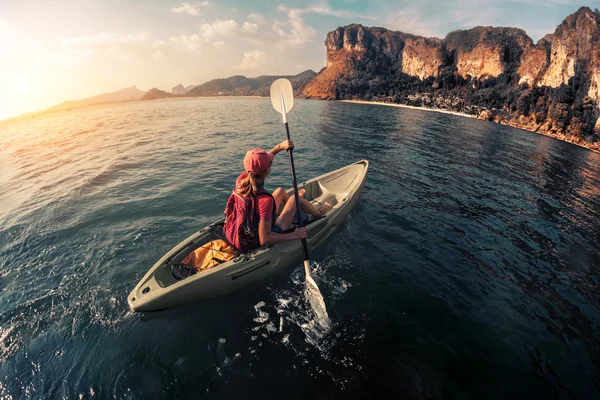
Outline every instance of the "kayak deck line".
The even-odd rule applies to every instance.
[[[225,218],[221,218],[191,235],[172,249],[153,265],[128,296],[128,303],[131,311],[151,311],[171,308],[204,300],[223,295],[242,288],[253,283],[262,281],[302,261],[302,249],[300,241],[289,241],[270,246],[265,246],[240,255],[213,267],[199,271],[183,279],[178,279],[173,275],[172,266],[180,263],[188,254],[213,240],[224,237],[223,228]],[[304,182],[298,186],[305,189],[305,199],[314,203],[323,204],[328,201],[332,206],[331,210],[324,216],[308,220],[306,227],[308,233],[307,244],[310,249],[315,249],[327,239],[345,219],[356,204],[364,186],[369,164],[368,160],[362,160],[355,163]]]

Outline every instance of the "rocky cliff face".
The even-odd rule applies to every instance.
[[[421,80],[430,77],[438,77],[440,68],[444,63],[444,54],[441,40],[418,37],[419,38],[408,38],[404,40],[404,45],[400,59],[402,67],[402,72],[408,75],[419,77]]]
[[[455,66],[458,74],[465,79],[469,76],[476,79],[484,79],[512,73],[517,69],[523,53],[533,46],[533,42],[523,30],[514,28],[490,27],[477,27],[472,29],[456,31],[449,34],[444,40],[447,50],[451,56],[451,60]]]
[[[449,108],[520,127],[559,137],[586,145],[593,144],[600,148],[600,13],[583,6],[563,21],[554,31],[534,44],[525,31],[516,28],[480,27],[452,32],[443,39],[427,38],[381,28],[370,28],[355,24],[337,28],[326,36],[327,66],[304,89],[303,95],[308,98],[331,99],[360,99]]]
[[[597,50],[600,43],[600,31],[599,27],[600,23],[600,15],[588,9],[580,9],[579,11],[567,17],[562,24],[558,26],[551,38],[550,60],[550,64],[544,73],[540,83],[541,86],[558,87],[562,84],[568,84],[570,78],[575,76],[576,72],[576,63],[580,68],[585,68],[584,64],[589,63],[597,68],[599,56]]]
[[[518,84],[525,84],[528,86],[532,86],[541,76],[541,71],[543,71],[547,68],[548,62],[548,56],[550,53],[550,45],[549,38],[545,37],[538,42],[535,46],[529,48],[523,55],[517,72],[519,76]]]

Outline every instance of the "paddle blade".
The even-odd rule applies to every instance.
[[[285,115],[287,113],[293,108],[294,102],[293,88],[289,80],[284,78],[282,78],[273,82],[270,88],[270,94],[273,107],[280,113]]]
[[[306,282],[312,286],[316,291],[320,293],[320,291],[317,284],[312,277],[310,273],[310,264],[309,260],[304,260],[304,266],[305,270]]]

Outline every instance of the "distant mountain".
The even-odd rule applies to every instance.
[[[65,110],[87,106],[94,104],[115,102],[135,100],[141,99],[145,92],[140,90],[135,86],[125,88],[117,91],[103,94],[79,100],[71,101],[67,101],[52,107],[44,111],[54,111]]]
[[[226,96],[230,95],[239,96],[269,96],[270,86],[272,82],[280,78],[285,78],[289,79],[296,93],[299,93],[304,86],[317,74],[310,69],[293,76],[261,76],[253,78],[248,78],[244,76],[238,75],[222,79],[215,79],[204,83],[195,87],[187,92],[185,96]]]
[[[73,109],[98,104],[137,100],[151,100],[175,97],[222,96],[269,96],[270,84],[277,79],[284,78],[290,79],[296,96],[300,93],[309,81],[317,75],[310,69],[296,75],[280,76],[261,76],[253,78],[248,78],[244,76],[233,76],[229,78],[212,80],[197,86],[189,85],[185,87],[181,84],[172,88],[173,93],[154,88],[146,92],[140,90],[135,86],[75,101],[67,101],[42,111],[23,114],[5,121],[27,118],[33,118],[48,113]]]
[[[178,95],[182,95],[186,93],[191,89],[195,87],[197,85],[189,85],[185,87],[181,84],[178,84],[178,85],[172,88],[172,93]]]
[[[112,92],[94,96],[80,100],[70,101],[66,101],[62,103],[41,111],[29,112],[1,121],[2,122],[16,121],[27,118],[33,118],[50,113],[61,111],[66,111],[82,107],[98,104],[120,102],[125,101],[140,100],[146,92],[140,90],[135,86],[125,88]]]
[[[269,96],[270,86],[273,81],[280,78],[285,78],[289,79],[296,94],[300,93],[309,81],[317,74],[311,70],[307,70],[294,76],[261,76],[253,78],[249,78],[239,75],[221,79],[215,79],[193,87],[188,90],[189,86],[185,88],[181,84],[174,87],[172,92],[176,94],[161,91],[155,88],[148,92],[143,98],[145,100],[152,100],[160,98],[177,97],[225,96]]]
[[[226,78],[211,80],[200,85],[184,87],[180,84],[174,87],[171,93],[154,88],[147,92],[142,98],[142,100],[153,100],[162,98],[179,97],[228,96],[261,96],[268,97],[270,94],[270,86],[272,82],[280,78],[285,78],[289,79],[296,95],[302,92],[302,91],[309,81],[317,75],[313,70],[306,70],[296,75],[278,76],[260,76],[253,78],[237,75]]]
[[[158,88],[152,88],[141,97],[141,100],[152,100],[164,98],[177,97],[175,94],[157,89]]]

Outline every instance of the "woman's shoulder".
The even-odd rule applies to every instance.
[[[266,191],[262,191],[256,194],[256,200],[260,207],[261,206],[269,206],[273,204],[274,205],[275,204],[274,199],[272,195]]]

